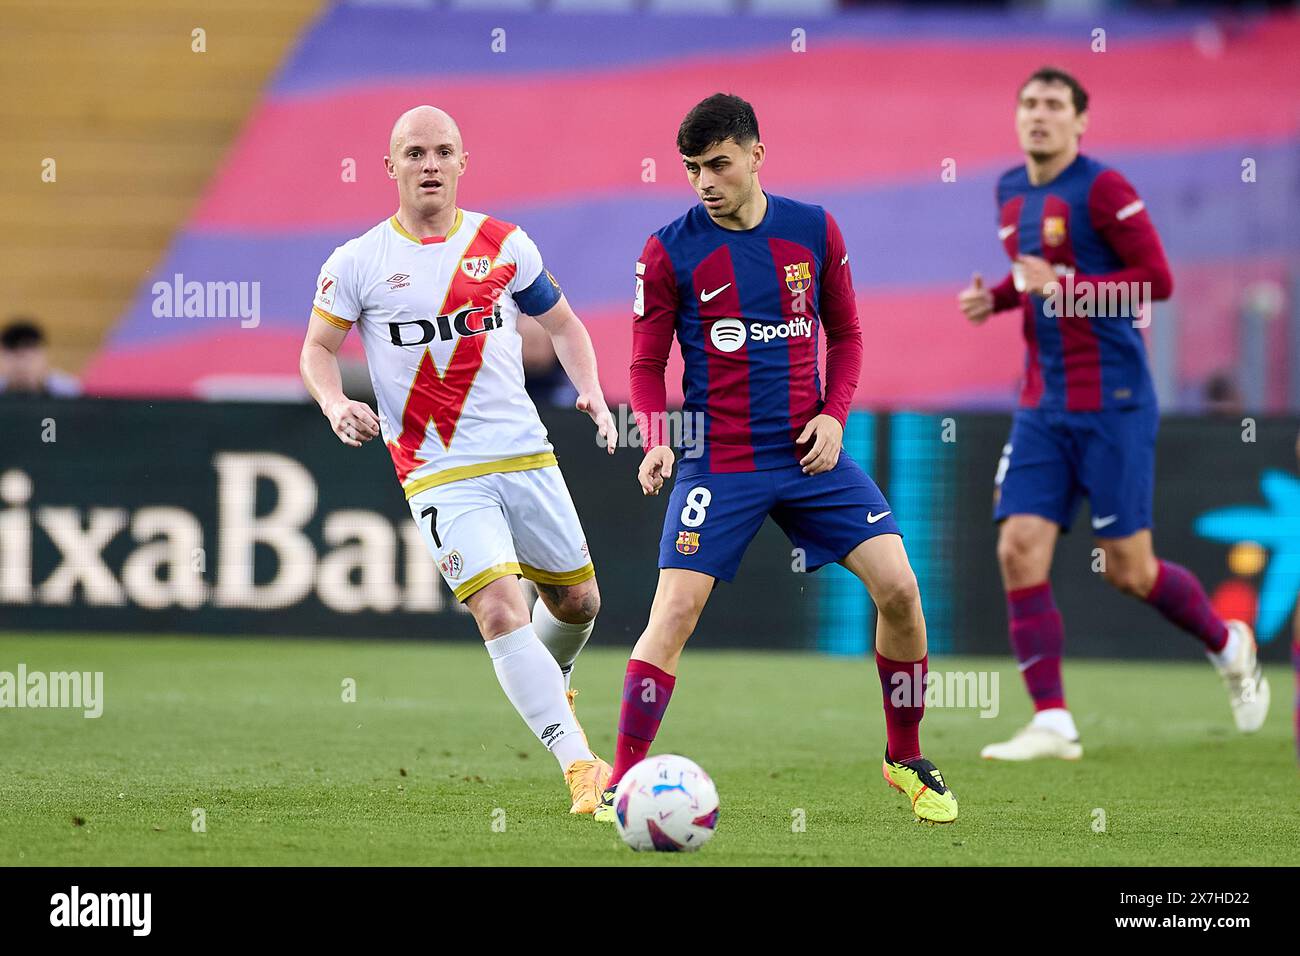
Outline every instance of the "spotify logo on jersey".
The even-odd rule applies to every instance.
[[[719,351],[726,353],[737,351],[743,346],[746,338],[746,332],[744,324],[741,320],[734,318],[724,318],[716,321],[711,328],[710,337],[713,344]]]
[[[776,339],[799,338],[811,338],[814,333],[813,323],[809,318],[801,317],[779,324],[756,322],[751,323],[748,330],[748,337],[759,343],[768,343]],[[739,318],[724,318],[716,321],[711,328],[710,335],[713,344],[720,352],[729,353],[739,350],[745,343],[747,337],[745,325]]]

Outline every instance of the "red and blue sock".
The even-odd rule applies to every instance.
[[[904,662],[894,661],[876,652],[876,662],[882,687],[889,758],[897,764],[921,758],[922,753],[919,741],[919,727],[924,714],[924,701],[928,668],[928,655],[918,661]],[[904,675],[900,680],[894,675]]]
[[[613,788],[625,773],[646,757],[658,731],[675,685],[675,677],[652,664],[635,659],[630,659],[625,674],[614,765],[608,787]]]
[[[1036,711],[1065,707],[1061,662],[1064,640],[1063,620],[1053,598],[1050,581],[1038,585],[1007,591],[1007,599],[1011,645]]]
[[[1211,653],[1217,653],[1223,650],[1229,638],[1228,627],[1213,609],[1206,594],[1197,578],[1189,571],[1176,563],[1160,560],[1155,584],[1144,600],[1156,609],[1169,621],[1199,639]]]

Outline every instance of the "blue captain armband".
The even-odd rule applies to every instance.
[[[547,312],[555,306],[562,294],[560,287],[548,270],[544,269],[527,289],[513,295],[514,300],[520,310],[531,316],[538,316]]]

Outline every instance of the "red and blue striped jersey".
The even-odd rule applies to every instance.
[[[703,424],[702,455],[682,459],[679,473],[757,471],[795,464],[808,450],[795,442],[810,419],[823,412],[845,423],[860,372],[863,347],[847,254],[838,224],[823,208],[767,193],[768,206],[762,222],[747,231],[729,230],[715,224],[701,204],[649,237],[637,266],[630,392],[646,448],[669,443],[664,427],[666,363],[675,335],[683,358],[684,413]],[[827,390],[823,399],[818,365],[818,333],[825,327]]]
[[[1135,190],[1119,172],[1081,154],[1049,184],[1031,185],[1025,165],[1011,169],[998,180],[999,236],[1009,257],[1032,254],[1051,262],[1077,307],[1062,308],[1064,299],[1049,311],[1047,298],[1016,291],[1012,273],[993,289],[995,311],[1021,307],[1026,357],[1020,407],[1089,412],[1156,402],[1141,330],[1134,326],[1136,293],[1144,284],[1151,301],[1167,299],[1173,287],[1170,271],[1156,230]]]

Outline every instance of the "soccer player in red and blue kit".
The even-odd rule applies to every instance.
[[[679,657],[717,580],[733,579],[746,548],[769,514],[805,555],[808,571],[838,561],[862,579],[878,609],[876,658],[885,701],[887,744],[882,768],[885,779],[908,797],[918,818],[939,824],[957,818],[957,800],[919,745],[926,665],[926,633],[919,593],[891,507],[873,481],[841,448],[843,429],[858,379],[863,348],[844,240],[834,219],[821,207],[765,193],[758,182],[765,155],[752,106],[739,97],[717,93],[692,108],[679,127],[677,146],[700,204],[650,237],[637,264],[631,395],[646,452],[638,474],[644,495],[657,495],[675,465],[666,430],[665,364],[675,335],[684,358],[684,413],[703,424],[700,456],[684,456],[670,497],[660,547],[658,584],[648,622],[631,655],[625,676],[613,774],[595,817],[609,821],[618,815],[617,783],[649,751],[674,690]],[[821,394],[817,355],[818,327],[827,333],[826,395]]]
[[[1270,690],[1257,662],[1254,635],[1244,622],[1222,620],[1213,610],[1200,583],[1185,567],[1156,557],[1151,533],[1157,406],[1140,327],[1149,320],[1150,301],[1169,297],[1173,284],[1161,243],[1141,200],[1123,175],[1078,151],[1087,123],[1088,95],[1074,76],[1047,67],[1031,75],[1019,92],[1015,123],[1026,162],[1002,175],[997,187],[999,235],[1014,268],[994,289],[985,289],[978,275],[957,300],[967,318],[978,324],[997,311],[1020,309],[1027,352],[1020,401],[996,476],[997,553],[1007,598],[1012,646],[1036,711],[1031,723],[1008,741],[985,746],[982,757],[998,760],[1082,757],[1077,728],[1066,705],[1061,674],[1063,623],[1052,597],[1049,573],[1057,536],[1070,527],[1082,496],[1089,499],[1094,539],[1104,554],[1104,576],[1111,585],[1151,605],[1172,623],[1199,640],[1226,683],[1236,725],[1243,733],[1258,730],[1267,715]]]

